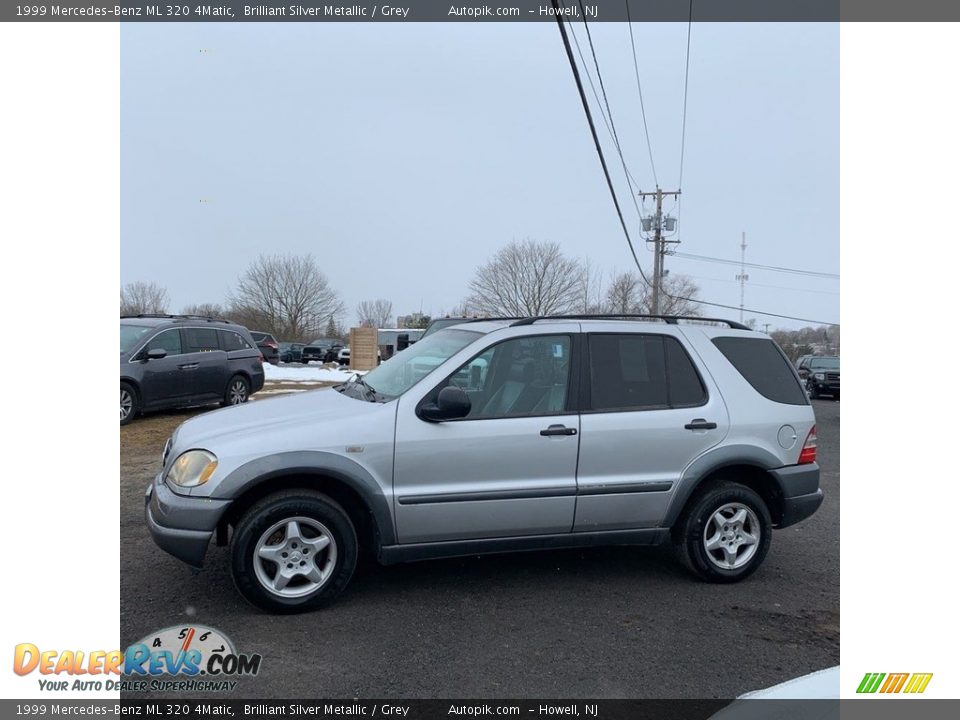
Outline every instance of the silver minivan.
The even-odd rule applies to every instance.
[[[361,548],[385,564],[473,554],[614,544],[676,544],[693,573],[710,582],[735,582],[755,572],[769,549],[772,531],[805,519],[821,505],[813,408],[789,360],[769,337],[733,322],[695,318],[582,316],[471,321],[436,332],[371,371],[338,387],[266,400],[205,414],[183,423],[165,445],[161,470],[146,491],[146,520],[157,545],[189,564],[200,568],[212,537],[231,547],[232,575],[241,594],[255,605],[278,613],[316,608],[336,597],[350,581]]]

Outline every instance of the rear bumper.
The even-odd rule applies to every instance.
[[[780,521],[775,525],[779,528],[784,528],[795,524],[814,514],[821,504],[823,499],[823,493],[819,486],[820,468],[815,462],[810,464],[796,465],[775,469],[770,471],[778,483],[782,497],[782,512]]]
[[[178,495],[170,490],[159,474],[148,487],[145,494],[145,520],[152,538],[159,547],[178,559],[194,567],[202,567],[208,546],[220,517],[229,505],[229,501],[211,500],[207,498],[192,498]]]

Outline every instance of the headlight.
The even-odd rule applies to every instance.
[[[820,380],[824,380],[824,373],[815,373],[814,375],[815,379]]]
[[[206,450],[190,450],[180,455],[173,464],[167,474],[166,479],[170,482],[181,487],[195,487],[203,484],[213,475],[218,463],[216,456]]]

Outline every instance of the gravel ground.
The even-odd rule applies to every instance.
[[[125,646],[160,628],[189,621],[214,626],[233,639],[240,651],[264,655],[259,676],[241,679],[235,698],[354,697],[728,698],[839,663],[839,401],[814,401],[818,422],[821,484],[827,497],[818,513],[801,524],[776,532],[765,564],[746,582],[728,586],[704,584],[689,576],[667,548],[613,548],[544,552],[435,561],[388,567],[362,565],[342,599],[326,610],[300,616],[269,616],[247,605],[236,592],[229,575],[227,548],[211,547],[204,571],[195,572],[154,546],[143,521],[143,491],[158,469],[160,449],[174,428],[196,411],[153,414],[121,429],[121,642]]]

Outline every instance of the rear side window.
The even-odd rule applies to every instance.
[[[591,383],[591,410],[604,411],[660,409],[675,407],[689,407],[703,404],[706,399],[706,392],[699,375],[686,352],[677,340],[669,336],[634,334],[594,334],[589,339]]]
[[[775,402],[796,405],[805,405],[809,402],[788,360],[772,340],[760,338],[738,337],[718,337],[713,339],[714,344],[756,391],[766,398]]]
[[[182,331],[184,338],[184,352],[205,352],[219,350],[218,331],[213,328],[186,328]]]
[[[235,332],[226,330],[220,330],[222,350],[230,351],[251,349],[250,344],[239,334]]]

